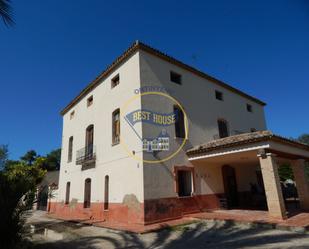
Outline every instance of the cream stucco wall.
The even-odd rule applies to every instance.
[[[92,178],[91,202],[103,202],[104,194],[104,176],[109,174],[109,201],[115,203],[122,203],[125,196],[131,194],[135,195],[140,202],[151,199],[177,196],[174,186],[173,166],[191,165],[184,152],[193,146],[212,140],[218,135],[217,118],[225,118],[229,123],[229,129],[232,134],[236,131],[249,132],[251,127],[260,130],[266,129],[263,107],[239,95],[154,56],[142,51],[137,51],[116,69],[86,96],[64,115],[63,122],[62,153],[58,201],[64,201],[66,182],[71,181],[71,189],[70,198],[82,203],[84,198],[84,182],[86,178]],[[135,89],[146,86],[160,86],[170,90],[170,95],[180,102],[188,115],[189,123],[189,136],[184,147],[176,156],[169,160],[158,164],[144,163],[131,157],[122,145],[125,143],[130,152],[134,152],[141,159],[155,159],[153,155],[142,151],[142,143],[125,121],[121,118],[121,144],[112,147],[112,112],[119,107],[123,116],[131,111],[156,107],[159,112],[173,112],[173,106],[163,98],[159,99],[150,97],[136,97]],[[220,167],[212,165],[195,165],[196,183],[196,194],[210,194],[223,192],[223,186]],[[77,150],[85,147],[85,131],[90,124],[94,124],[94,144],[96,148],[97,159],[95,168],[85,170],[81,170],[81,166],[75,164]],[[138,123],[134,125],[136,133],[143,137],[153,137],[158,135],[159,128],[155,128],[143,123]],[[174,127],[170,126],[167,130],[171,137],[171,151],[179,146],[181,139],[175,139]],[[182,86],[171,82],[169,76],[171,70],[182,75]],[[70,135],[74,137],[73,148],[73,161],[68,164],[68,144]],[[120,77],[120,84],[111,90],[111,79],[119,73]],[[224,92],[224,102],[215,99],[215,89]],[[87,97],[93,96],[93,105],[87,108]],[[253,105],[253,113],[246,112],[246,103]],[[133,97],[134,99],[123,113],[125,102]],[[156,159],[164,158],[164,153],[160,152]],[[70,119],[71,111],[75,111],[74,119]]]
[[[91,178],[92,182],[91,187],[91,202],[103,202],[104,196],[104,179],[105,175],[109,175],[109,201],[113,203],[122,203],[124,197],[128,194],[134,194],[140,202],[143,202],[143,171],[142,164],[131,158],[124,150],[121,144],[112,146],[112,112],[118,108],[121,110],[125,100],[130,98],[136,88],[139,88],[140,77],[139,68],[139,52],[137,52],[121,65],[69,111],[63,116],[63,126],[62,149],[61,167],[59,187],[59,199],[64,202],[66,182],[71,181],[70,199],[77,199],[79,203],[84,201],[84,182],[86,178]],[[96,164],[95,168],[85,170],[81,170],[81,166],[75,164],[76,156],[76,151],[85,147],[85,135],[86,129],[90,124],[94,124],[94,146],[96,146]],[[141,156],[141,145],[139,140],[130,132],[127,124],[121,120],[121,136],[126,142],[131,149]],[[68,145],[70,136],[74,136],[73,147],[73,158],[72,162],[68,163]],[[120,77],[120,84],[111,90],[111,79],[119,73]],[[131,105],[131,109],[139,109],[141,104],[139,99]],[[87,108],[87,98],[93,94],[93,104]],[[75,111],[74,119],[70,119],[70,112]],[[136,129],[141,133],[141,125],[138,123]]]
[[[141,82],[141,86],[159,86],[168,89],[170,95],[179,101],[184,108],[187,114],[189,122],[189,130],[188,139],[184,147],[178,155],[167,161],[159,164],[150,164],[148,163],[144,165],[144,181],[145,187],[144,191],[145,199],[151,199],[177,196],[174,186],[173,166],[190,165],[184,151],[192,147],[206,142],[218,137],[217,119],[222,118],[228,121],[230,134],[234,134],[238,131],[245,132],[250,132],[251,127],[260,130],[266,130],[266,125],[263,106],[227,89],[183,69],[175,65],[158,58],[145,52],[140,52]],[[213,178],[200,178],[196,179],[198,181],[196,188],[197,194],[201,194],[222,193],[223,187],[220,176],[221,169],[204,165],[195,168],[198,175],[205,175],[205,172],[210,171]],[[172,138],[170,147],[174,148],[178,147],[181,139],[175,139],[174,126],[166,128]],[[170,81],[170,70],[182,75],[182,84],[178,85]],[[165,112],[171,112],[173,107],[165,104],[163,100],[156,103],[156,109]],[[142,99],[142,107],[146,109],[153,105],[154,100],[146,97]],[[143,124],[143,135],[150,138],[153,134],[153,128]],[[215,90],[223,91],[224,101],[220,101],[215,98]],[[248,112],[246,108],[247,103],[253,106],[253,113]],[[144,153],[144,158],[154,159],[152,155],[148,153]],[[159,159],[164,157],[164,153],[160,152],[157,156]]]

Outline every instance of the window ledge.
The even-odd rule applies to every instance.
[[[188,138],[176,137],[174,137],[174,140],[178,140],[181,139],[186,140],[190,140]]]
[[[111,144],[111,146],[115,146],[121,143],[119,142],[115,142]]]
[[[178,196],[179,199],[192,198],[193,196],[193,194],[189,195],[191,196]]]

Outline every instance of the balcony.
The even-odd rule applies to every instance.
[[[93,145],[89,145],[81,149],[76,152],[76,165],[82,165],[82,167],[86,169],[86,168],[93,167],[95,166],[96,158],[96,147],[92,144]]]

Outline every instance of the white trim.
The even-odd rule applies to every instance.
[[[263,149],[268,148],[271,146],[268,144],[264,144],[266,145],[261,145],[252,147],[239,149],[227,151],[214,153],[212,154],[198,156],[190,158],[189,157],[189,161],[191,161],[203,159],[209,158],[222,156],[225,155],[237,153],[249,151]]]

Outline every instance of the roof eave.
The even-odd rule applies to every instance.
[[[270,141],[277,142],[283,144],[287,144],[291,146],[296,146],[296,147],[304,150],[309,151],[309,146],[305,144],[290,140],[280,136],[272,134],[274,135],[272,135],[267,136],[258,138],[246,141],[240,141],[233,143],[210,148],[203,148],[194,150],[190,150],[186,153],[188,157],[199,155],[217,150],[229,148],[242,145],[252,144],[260,142]]]
[[[158,57],[164,60],[176,65],[197,75],[201,77],[209,80],[222,87],[232,91],[260,105],[265,106],[266,103],[235,88],[230,85],[211,76],[182,62],[166,54],[143,43],[136,41],[121,55],[110,65],[96,78],[86,87],[81,91],[79,95],[74,98],[60,113],[63,116],[76,104],[87,94],[97,86],[98,86],[101,81],[106,77],[118,66],[136,51],[140,49]]]

